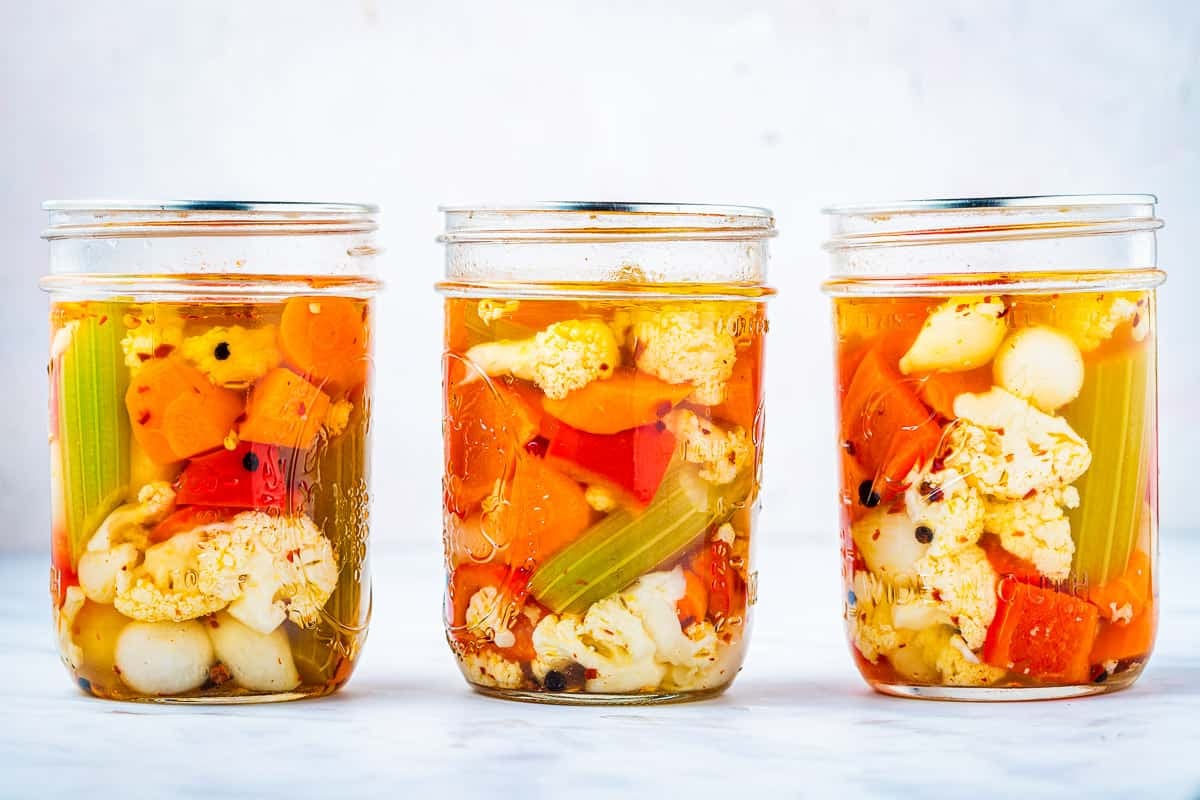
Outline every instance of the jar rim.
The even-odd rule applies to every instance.
[[[378,205],[363,203],[289,201],[195,200],[168,200],[81,199],[45,201],[41,207],[50,213],[49,225],[40,236],[49,241],[62,239],[185,236],[257,236],[356,233],[369,233],[377,229]]]
[[[975,209],[1008,208],[1036,209],[1078,208],[1102,206],[1156,205],[1158,201],[1155,194],[1071,194],[938,198],[834,205],[823,208],[822,213],[835,216],[933,211],[953,211]]]
[[[773,212],[764,207],[716,204],[654,202],[564,201],[537,201],[520,203],[440,205],[439,210],[446,215],[445,230],[437,239],[444,244],[477,243],[577,243],[581,242],[751,240],[776,236]]]

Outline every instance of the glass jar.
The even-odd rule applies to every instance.
[[[333,693],[349,679],[365,639],[372,601],[367,559],[370,451],[375,208],[359,204],[188,202],[154,203],[48,202],[51,270],[41,285],[51,295],[50,432],[52,479],[52,593],[61,656],[83,691],[109,699],[231,703],[294,699]]]
[[[520,207],[446,207],[446,249],[444,385],[444,534],[447,581],[445,619],[448,639],[467,681],[480,692],[513,699],[576,704],[640,704],[691,699],[719,694],[730,684],[743,661],[756,585],[751,552],[756,515],[763,437],[762,377],[768,240],[775,232],[771,212],[757,208],[653,204],[539,203]]]
[[[1152,648],[1156,627],[1157,462],[1155,289],[1166,277],[1156,268],[1155,197],[1136,195],[935,200],[832,209],[832,275],[824,287],[833,298],[841,482],[840,503],[846,622],[855,660],[865,679],[879,692],[911,697],[968,700],[1019,700],[1087,695],[1126,688],[1141,674]]]

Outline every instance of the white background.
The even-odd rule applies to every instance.
[[[824,271],[822,206],[831,202],[957,195],[1094,192],[1158,192],[1168,228],[1160,237],[1160,263],[1172,276],[1161,296],[1163,524],[1200,525],[1193,456],[1200,448],[1197,278],[1192,256],[1200,246],[1200,4],[1192,2],[776,2],[582,3],[192,2],[4,2],[0,13],[0,413],[0,550],[44,548],[48,539],[45,440],[45,299],[35,288],[46,258],[40,200],[92,196],[362,200],[382,203],[384,246],[377,416],[375,537],[378,543],[417,538],[439,548],[439,303],[430,289],[441,269],[438,202],[479,200],[600,199],[753,203],[774,208],[782,234],[774,250],[772,281],[779,288],[769,346],[769,431],[766,506],[775,536],[834,536],[833,445],[827,302],[817,289]]]

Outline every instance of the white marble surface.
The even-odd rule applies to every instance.
[[[780,534],[761,568],[762,590],[750,661],[734,687],[718,701],[643,709],[539,707],[477,697],[464,686],[440,635],[440,556],[433,548],[392,550],[375,559],[377,601],[374,629],[359,671],[343,694],[317,701],[247,707],[162,707],[96,701],[77,692],[58,663],[50,630],[43,559],[13,555],[0,561],[0,796],[245,797],[499,797],[710,796],[1181,797],[1200,797],[1200,652],[1200,598],[1188,589],[1200,568],[1200,541],[1192,530],[1163,535],[1163,619],[1158,651],[1141,682],[1122,694],[1071,701],[997,705],[924,702],[874,696],[858,678],[844,645],[838,617],[837,555],[831,538],[823,546],[782,544]]]

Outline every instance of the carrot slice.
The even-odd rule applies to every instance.
[[[708,593],[705,581],[690,569],[684,569],[683,573],[685,580],[685,593],[676,603],[678,620],[685,626],[691,623],[704,620],[707,614],[708,600]]]
[[[1101,585],[1090,587],[1087,594],[1088,600],[1098,606],[1103,617],[1110,620],[1128,615],[1138,617],[1152,599],[1151,574],[1151,562],[1148,554],[1142,550],[1136,550],[1131,556],[1125,571],[1122,575]]]
[[[538,435],[542,417],[538,393],[522,383],[488,379],[461,384],[448,381],[445,394],[444,422],[446,463],[444,485],[444,502],[447,510],[464,517],[494,490],[496,483],[511,470],[515,453]],[[448,358],[448,370],[460,362]]]
[[[365,381],[369,366],[368,306],[364,303],[336,297],[300,297],[288,301],[282,313],[279,329],[280,348],[287,362],[323,389],[328,386],[330,393],[350,391]]]
[[[494,517],[497,542],[508,544],[503,559],[513,566],[525,566],[531,562],[540,563],[577,538],[590,525],[591,509],[586,501],[583,489],[575,481],[549,466],[541,459],[522,452],[518,452],[512,478],[504,488],[503,497]]]
[[[983,660],[993,666],[1046,681],[1069,683],[1086,682],[1089,676],[1089,656],[1098,633],[1098,610],[1093,604],[1067,594],[1020,582],[1013,578],[1003,578],[997,586],[998,608],[983,648]]]
[[[216,386],[201,372],[178,357],[170,357],[148,361],[131,382],[125,398],[134,436],[149,458],[160,464],[171,463],[221,446],[243,410],[243,399],[240,393]]]
[[[948,420],[956,418],[953,408],[955,398],[961,393],[982,393],[988,391],[993,383],[991,365],[963,372],[940,372],[928,374],[918,379],[918,394],[921,400],[943,418]]]
[[[594,381],[560,399],[543,398],[542,407],[550,415],[572,427],[592,434],[613,434],[650,424],[663,417],[692,392],[691,384],[671,384],[649,374],[630,368],[619,368],[609,379]]]
[[[1151,605],[1127,622],[1101,622],[1100,631],[1091,650],[1089,661],[1093,664],[1102,664],[1108,661],[1118,661],[1148,655],[1153,645],[1157,626],[1157,615],[1155,606]]]
[[[303,449],[310,448],[318,435],[330,405],[330,399],[324,392],[287,368],[279,367],[270,371],[257,382],[251,391],[245,418],[238,431],[239,437],[246,441]]]
[[[885,500],[903,490],[903,480],[916,462],[933,454],[940,440],[941,430],[930,411],[921,402],[884,355],[884,348],[880,344],[865,354],[854,373],[842,405],[841,430],[843,443],[862,467],[875,475],[874,490]]]

